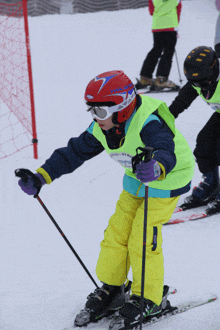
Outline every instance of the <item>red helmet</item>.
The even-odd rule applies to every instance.
[[[112,121],[116,124],[121,123],[127,120],[131,115],[135,108],[136,102],[136,95],[135,88],[131,80],[127,77],[123,71],[115,70],[116,71],[111,71],[100,74],[90,81],[86,88],[84,97],[86,102],[89,106],[98,106],[103,105],[111,107],[112,106],[119,105],[118,107],[114,107],[114,109],[118,109],[114,112]]]

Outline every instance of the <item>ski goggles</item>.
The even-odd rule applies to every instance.
[[[110,107],[106,106],[93,106],[88,108],[88,112],[89,110],[93,118],[94,119],[99,119],[103,120],[107,119],[112,116],[113,113],[119,111],[117,110],[118,106],[114,106]]]
[[[136,95],[135,90],[133,90],[132,94],[129,95],[128,98],[121,103],[120,104],[109,107],[110,106],[97,106],[99,105],[93,106],[88,106],[88,112],[89,110],[91,114],[93,118],[94,119],[98,119],[105,120],[112,116],[113,113],[122,111],[124,109],[133,101]]]

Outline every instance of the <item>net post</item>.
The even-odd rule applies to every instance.
[[[32,141],[33,145],[34,159],[38,159],[38,144],[36,126],[35,108],[34,97],[33,81],[32,68],[31,61],[30,42],[29,33],[28,20],[27,1],[28,0],[22,0],[23,11],[24,19],[25,39],[26,41],[27,59],[28,69],[29,82],[30,96],[31,109],[32,125],[33,137]]]

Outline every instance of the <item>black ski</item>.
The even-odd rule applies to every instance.
[[[95,325],[101,321],[101,322],[105,320],[107,321],[108,320],[112,318],[113,316],[114,318],[115,311],[112,311],[112,313],[110,313],[107,315],[102,317],[98,320],[96,321],[98,322],[89,322],[83,326],[79,326],[73,325],[73,327],[67,328],[62,329],[65,330],[72,330],[76,328],[80,329],[84,329],[86,328],[88,330],[88,326],[90,325],[92,329],[92,327],[96,327]],[[178,290],[173,287],[169,286],[169,290],[168,295],[175,294],[177,291]],[[129,283],[129,287],[131,283],[131,281],[130,280]]]
[[[156,323],[174,315],[179,314],[193,308],[198,307],[211,302],[215,301],[217,298],[217,296],[213,294],[208,297],[192,300],[187,301],[176,306],[169,306],[164,313],[159,315],[160,316],[150,318],[142,324],[143,329],[144,328],[152,324]],[[103,326],[106,322],[106,330],[109,328],[109,318],[107,317],[96,323],[88,323],[87,325],[80,327],[76,327],[79,329],[98,329],[99,327],[98,325],[100,321],[104,322],[104,324],[102,324],[102,330],[104,330]],[[135,325],[131,325],[128,327],[124,327],[119,330],[139,330],[139,325],[137,324]],[[169,294],[174,294],[178,291],[177,290],[173,288],[169,288]],[[73,327],[61,329],[64,330],[72,330],[77,328],[73,326],[71,326]],[[114,328],[111,330],[118,330],[120,329]]]
[[[155,317],[150,318],[147,322],[143,323],[142,328],[144,328],[150,325],[158,322],[163,320],[167,318],[184,312],[189,310],[190,309],[201,306],[208,303],[215,301],[217,298],[217,296],[213,295],[212,297],[197,300],[193,301],[193,300],[180,305],[178,305],[175,307],[171,306],[171,309],[166,312],[158,317],[155,316]],[[115,329],[113,328],[112,330],[139,330],[140,328],[138,324],[134,325],[132,325],[125,327],[117,329],[116,327]]]

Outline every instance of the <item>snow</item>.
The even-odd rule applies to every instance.
[[[71,137],[77,136],[87,128],[91,121],[90,115],[85,111],[84,100],[84,91],[87,84],[97,74],[110,70],[121,69],[134,81],[138,77],[143,60],[152,46],[151,21],[147,7],[142,9],[83,14],[34,17],[29,18],[38,138],[39,142],[39,160],[33,160],[31,147],[0,161],[0,194],[1,212],[0,233],[1,265],[0,288],[0,330],[60,330],[73,324],[74,316],[84,306],[87,296],[95,287],[37,200],[22,193],[13,174],[16,168],[27,168],[34,171],[51,155],[54,149],[65,146]],[[74,173],[63,177],[42,189],[39,195],[98,284],[95,269],[103,234],[122,188],[122,179],[124,171],[104,153],[86,163]],[[210,218],[163,228],[163,245],[165,273],[165,283],[177,288],[178,293],[169,300],[177,302],[200,295],[205,297],[211,293],[220,295],[219,275],[220,271],[220,229],[219,214]],[[205,45],[213,47],[216,20],[218,15],[213,2],[202,0],[183,1],[178,43],[176,48],[182,79],[184,78],[182,66],[185,58],[189,51],[196,46]],[[215,330],[220,329],[220,302],[218,301],[205,305],[151,326],[152,330],[160,328],[166,329]],[[213,110],[198,98],[176,121],[176,125],[185,137],[193,151],[197,134],[212,114]],[[177,93],[151,95],[165,101],[169,106]],[[175,56],[170,77],[178,84],[179,76]],[[196,166],[192,186],[196,186],[202,177]],[[104,323],[94,325],[92,329],[104,329]]]

